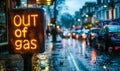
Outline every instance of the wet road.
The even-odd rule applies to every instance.
[[[80,41],[73,39],[62,39],[62,44],[65,51],[65,57],[66,55],[69,61],[68,60],[69,64],[70,62],[69,67],[72,67],[72,70],[70,71],[109,71],[107,70],[112,71],[119,71],[120,69],[120,60],[119,62],[120,57],[118,56],[116,56],[112,58],[110,56],[106,55],[104,51],[100,52],[102,51],[97,51],[97,50],[89,46],[87,46],[85,41]]]
[[[81,41],[70,38],[71,39],[61,39],[61,42],[56,42],[54,43],[50,41],[52,41],[50,37],[50,40],[46,40],[46,51],[43,53],[37,54],[36,53],[34,57],[33,55],[32,62],[33,66],[35,66],[33,71],[119,71],[120,69],[120,55],[116,55],[110,56],[105,54],[105,51],[99,51],[93,48],[94,47],[87,46],[85,41]],[[15,56],[7,55],[7,61],[8,62],[6,65],[6,60],[1,58],[6,58],[6,56],[2,57],[4,55],[1,55],[0,66],[0,70],[4,70],[8,69],[8,65],[12,66],[14,65],[17,67],[13,67],[15,68],[14,71],[23,71],[23,60],[21,57],[22,56],[14,55]],[[9,64],[7,64],[11,62],[13,63]],[[14,68],[12,67],[9,69]],[[16,62],[15,60],[16,58]],[[22,70],[20,70],[21,68]]]

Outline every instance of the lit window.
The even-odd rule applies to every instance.
[[[103,3],[103,0],[101,0],[101,3]]]
[[[120,17],[120,6],[119,8],[119,19]]]
[[[110,3],[110,0],[108,0],[108,3]]]

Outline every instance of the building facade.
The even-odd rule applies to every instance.
[[[80,18],[82,22],[83,26],[85,24],[90,24],[90,23],[96,26],[99,24],[109,24],[111,22],[115,22],[120,23],[120,0],[97,0],[96,4],[95,2],[86,2],[84,6],[81,8],[79,14],[80,12]]]
[[[96,2],[85,2],[84,6],[80,9],[80,19],[81,19],[81,23],[83,26],[90,25],[90,28],[92,24],[94,24],[94,17],[96,16],[94,14],[96,10]],[[91,24],[91,25],[90,24]]]
[[[120,14],[120,0],[97,0],[97,10],[95,11],[96,19],[97,20],[100,22],[98,23],[109,24],[109,22],[113,22],[111,21],[116,22],[120,23],[119,20],[120,16],[119,12]]]

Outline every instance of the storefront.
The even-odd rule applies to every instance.
[[[5,51],[8,50],[8,45],[7,47],[8,41],[8,17],[7,19],[8,15],[8,7],[9,3],[8,5],[9,1],[8,3],[9,0],[0,0],[0,53]]]

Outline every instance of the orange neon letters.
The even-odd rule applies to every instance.
[[[35,28],[36,24],[36,20],[38,16],[38,14],[32,14],[30,15],[29,15],[25,16],[27,15],[22,15],[22,17],[19,15],[15,15],[13,19],[13,21],[14,25],[18,27],[22,25],[23,23],[23,26],[30,26],[31,24],[31,17],[33,19],[33,23],[32,23]],[[26,17],[27,19],[28,20],[25,19]],[[27,21],[27,22],[26,23],[26,21]]]
[[[32,38],[28,39],[26,39],[28,30],[29,27],[32,26],[36,27],[36,23],[38,15],[39,14],[31,14],[27,15],[15,15],[13,19],[14,26],[17,27],[14,32],[14,34],[17,39],[15,42],[15,46],[16,48],[14,49],[19,50],[32,50],[37,49],[37,40]]]
[[[31,50],[29,49],[33,50],[37,48],[37,40],[35,39],[31,39],[30,41],[26,39],[24,40],[16,40],[15,43],[16,50],[21,50],[22,49],[27,50]]]

